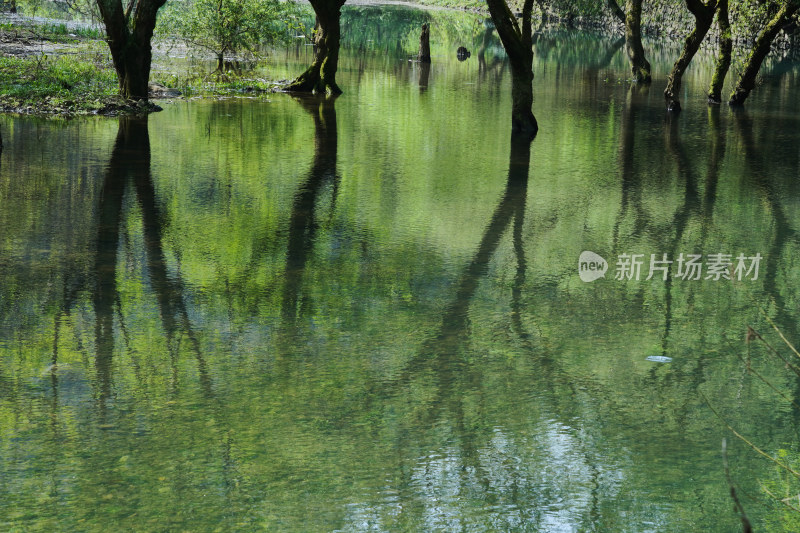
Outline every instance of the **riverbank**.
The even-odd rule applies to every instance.
[[[169,59],[189,57],[191,50],[159,40],[153,43],[153,69],[151,73],[150,102],[127,100],[118,96],[118,81],[101,28],[56,20],[5,15],[0,21],[0,112],[69,118],[84,115],[104,115],[108,116],[144,114],[160,110],[158,103],[177,98],[252,96],[274,92],[284,80],[274,81],[237,74],[225,75],[203,72],[180,72],[166,65]]]
[[[124,100],[118,96],[117,77],[100,27],[80,23],[4,14],[0,18],[0,83],[0,112],[56,116],[138,114],[159,110],[158,105],[148,105]],[[150,96],[155,101],[172,98],[256,96],[277,91],[286,80],[275,81],[256,77],[255,70],[245,70],[228,76],[211,73],[206,64],[193,70],[175,67],[175,57],[180,62],[195,54],[184,46],[162,40],[154,42],[153,69],[150,79],[156,84]],[[623,34],[622,24],[599,6],[594,13],[582,12],[581,16],[559,13],[534,13],[534,19],[542,21],[543,27],[562,27],[593,30],[619,36]],[[661,11],[644,15],[643,26],[649,39],[673,41],[681,40],[693,23],[690,14],[680,6],[664,5]],[[394,4],[429,9],[442,9],[481,12],[488,18],[485,3],[479,0],[421,0],[414,2],[399,0],[353,0],[349,6]],[[790,38],[777,38],[774,48],[782,48],[784,56],[793,52],[789,50]],[[743,54],[747,41],[740,41],[734,55]],[[717,37],[712,34],[705,41],[705,46],[714,46]],[[655,5],[666,0],[652,0]],[[519,8],[512,1],[513,11]]]

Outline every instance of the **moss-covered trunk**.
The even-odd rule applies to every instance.
[[[134,0],[127,5],[127,10],[123,9],[121,0],[97,0],[106,31],[107,39],[115,69],[118,76],[121,97],[137,99],[148,99],[148,85],[152,58],[151,41],[158,11],[164,4],[166,0]]]
[[[770,50],[772,42],[783,27],[790,22],[793,15],[800,7],[800,0],[793,0],[785,3],[758,36],[754,46],[748,56],[735,88],[729,99],[729,105],[741,107],[755,86],[757,75],[763,62]]]
[[[626,0],[626,7],[625,28],[626,44],[626,50],[631,66],[631,70],[635,81],[641,83],[651,83],[651,67],[645,56],[644,50],[641,38],[641,28],[642,0]]]
[[[526,0],[523,6],[521,26],[505,1],[506,0],[486,0],[493,21],[509,59],[512,75],[512,134],[530,137],[534,136],[538,130],[538,124],[532,112],[533,93],[532,88],[533,75],[532,64],[533,58],[531,16],[533,4],[533,0]]]
[[[336,83],[335,77],[338,66],[338,62],[340,43],[340,20],[341,8],[346,0],[312,0],[311,4],[317,16],[317,23],[315,39],[315,56],[314,60],[307,70],[285,87],[285,91],[294,92],[324,93],[339,94],[343,93]]]
[[[681,108],[679,99],[682,77],[712,25],[717,0],[710,0],[707,4],[699,0],[686,0],[687,5],[695,20],[695,26],[685,41],[681,54],[674,64],[668,78],[668,82],[664,92],[668,111],[679,112]]]
[[[717,20],[719,31],[719,48],[718,55],[708,94],[708,104],[720,104],[723,85],[731,64],[732,56],[732,35],[729,18],[729,7],[728,0],[719,0],[717,11]]]

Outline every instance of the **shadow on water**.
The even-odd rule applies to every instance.
[[[294,98],[314,119],[314,158],[310,169],[295,195],[289,220],[288,239],[281,310],[284,325],[292,325],[310,304],[301,297],[304,276],[313,245],[318,225],[315,216],[315,212],[321,191],[330,183],[333,187],[331,211],[335,205],[339,179],[336,173],[338,143],[335,104],[336,97],[307,96]]]
[[[774,223],[774,237],[765,259],[769,262],[764,274],[764,290],[775,305],[775,321],[789,339],[798,339],[798,329],[792,313],[778,287],[777,277],[778,273],[774,265],[778,265],[778,260],[785,252],[785,248],[789,243],[800,244],[800,236],[792,226],[784,208],[781,197],[772,178],[764,173],[762,169],[769,168],[763,155],[769,153],[769,149],[762,149],[753,134],[754,126],[752,119],[745,110],[737,110],[734,114],[734,122],[737,132],[742,139],[745,163],[753,186],[768,207]]]
[[[481,280],[488,272],[490,261],[512,220],[516,220],[513,231],[514,245],[518,267],[514,290],[517,300],[520,289],[516,284],[524,281],[525,260],[521,233],[528,189],[528,177],[530,166],[530,142],[522,139],[512,140],[508,177],[505,190],[482,237],[475,254],[458,281],[453,299],[444,312],[438,332],[424,343],[418,354],[407,363],[397,382],[398,385],[407,383],[423,369],[434,368],[440,373],[442,386],[452,382],[452,378],[461,365],[454,357],[459,347],[469,335],[469,307]]]
[[[117,281],[119,260],[118,252],[123,242],[125,206],[124,198],[132,189],[141,212],[147,273],[156,300],[171,359],[173,378],[173,387],[177,386],[177,362],[180,339],[186,337],[197,362],[201,385],[206,395],[211,395],[211,383],[198,340],[190,321],[184,299],[182,282],[178,276],[169,274],[163,245],[164,219],[157,201],[150,166],[150,146],[147,118],[120,118],[118,133],[104,177],[97,210],[98,218],[92,299],[95,315],[96,369],[101,405],[112,395],[112,369],[115,341],[115,313],[124,339],[128,344],[127,333]]]
[[[512,282],[509,326],[524,353],[535,358],[538,374],[544,383],[552,384],[563,381],[557,375],[560,371],[551,355],[537,346],[534,339],[525,330],[521,317],[523,288],[527,266],[522,230],[525,220],[530,168],[531,141],[520,139],[512,141],[506,187],[484,231],[473,256],[456,282],[453,297],[443,312],[439,327],[420,347],[393,379],[380,384],[379,396],[400,398],[412,394],[417,382],[426,383],[432,379],[433,394],[426,397],[422,411],[414,423],[414,427],[433,428],[446,422],[451,426],[459,448],[462,467],[459,471],[461,483],[467,487],[472,476],[486,494],[496,498],[493,482],[485,467],[481,442],[488,442],[492,437],[491,427],[474,427],[467,410],[485,410],[483,394],[478,394],[479,405],[468,407],[471,395],[485,386],[487,360],[476,364],[467,355],[471,334],[470,308],[480,284],[489,272],[490,264],[504,236],[510,231],[517,271]],[[407,440],[411,434],[403,433],[397,444],[398,471],[411,475],[414,465],[406,464],[409,456],[402,451],[417,444]],[[516,481],[521,491],[507,494],[516,504],[526,491],[521,488],[528,482],[522,475]],[[520,510],[535,522],[541,509],[520,506]],[[405,487],[413,486],[412,479],[406,479]],[[410,502],[415,496],[407,494]]]
[[[419,73],[419,80],[418,82],[420,93],[424,93],[428,89],[429,81],[430,76],[431,64],[426,62],[418,63]]]
[[[643,234],[650,225],[650,218],[646,210],[643,206],[642,195],[643,189],[641,179],[635,167],[635,159],[637,135],[636,131],[637,119],[640,109],[646,101],[647,92],[649,88],[646,84],[643,89],[637,85],[632,85],[628,92],[621,122],[621,141],[620,145],[621,173],[621,193],[620,210],[613,231],[613,248],[618,254],[619,246],[619,236],[621,225],[630,212],[633,222],[633,228],[631,236],[637,237]]]
[[[663,276],[664,290],[664,318],[660,355],[671,358],[677,356],[673,328],[675,278],[679,276],[676,262],[680,254],[689,253],[702,254],[705,249],[709,226],[712,222],[720,167],[726,153],[726,133],[720,125],[719,107],[709,108],[708,137],[711,147],[704,182],[704,191],[702,197],[699,190],[700,176],[686,142],[681,139],[680,122],[676,117],[669,116],[665,127],[665,145],[674,162],[678,180],[683,181],[683,197],[668,224],[658,230],[658,234],[666,236],[660,239],[664,246],[659,252],[671,260]],[[676,362],[668,372],[661,372],[656,364],[650,370],[649,381],[663,391],[667,387],[681,387],[691,391],[695,390],[706,381],[706,369],[710,362],[705,356]],[[695,405],[692,394],[673,394],[674,397],[687,399],[674,411],[681,424],[689,417]],[[693,221],[699,223],[701,229],[699,242],[691,244],[688,249],[683,249],[687,244],[684,240]],[[687,304],[692,305],[693,294],[689,292]],[[664,259],[657,254],[656,260]]]
[[[743,142],[745,163],[753,186],[768,207],[767,211],[773,216],[774,237],[764,258],[767,262],[763,277],[764,292],[774,308],[764,310],[772,315],[774,323],[786,338],[796,346],[800,340],[800,333],[795,310],[786,300],[792,301],[792,296],[785,297],[781,290],[781,284],[778,279],[778,265],[782,256],[789,253],[788,244],[800,245],[800,235],[793,227],[783,205],[780,193],[777,189],[772,176],[766,175],[762,170],[769,167],[764,155],[770,153],[769,149],[762,148],[754,135],[754,123],[745,110],[737,110],[734,115],[735,127]],[[800,381],[798,381],[794,396],[796,402],[800,402]],[[800,417],[800,412],[794,411],[795,421]],[[773,131],[781,131],[780,127],[775,127]],[[768,146],[772,143],[764,143]]]

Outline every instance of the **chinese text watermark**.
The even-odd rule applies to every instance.
[[[736,255],[724,253],[700,254],[691,254],[681,253],[676,257],[665,254],[649,254],[649,260],[646,254],[624,253],[617,256],[614,279],[621,281],[633,281],[657,279],[666,280],[670,277],[683,281],[695,281],[708,280],[712,281],[727,280],[741,281],[745,280],[754,281],[758,279],[762,254],[749,255],[742,253]],[[579,275],[582,281],[590,282],[605,276],[609,265],[604,258],[594,252],[584,251],[579,258]]]

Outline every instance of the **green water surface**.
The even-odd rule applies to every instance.
[[[482,17],[384,6],[345,10],[345,44],[338,79],[346,94],[329,101],[285,95],[219,100],[177,100],[149,118],[52,120],[0,117],[5,148],[0,159],[0,529],[7,531],[735,531],[740,527],[723,469],[720,440],[727,436],[731,477],[757,530],[791,530],[794,524],[761,487],[782,498],[800,493],[797,482],[731,434],[722,419],[770,455],[797,464],[799,378],[757,338],[744,342],[750,325],[783,357],[797,359],[766,319],[799,344],[800,116],[797,64],[773,59],[744,111],[706,106],[704,95],[714,57],[700,55],[685,77],[682,115],[667,116],[661,91],[676,47],[649,43],[656,82],[648,89],[631,85],[622,43],[613,36],[542,29],[535,46],[535,111],[541,130],[530,147],[510,140],[510,73],[500,42]],[[274,54],[263,76],[285,79],[301,71],[312,51],[299,40]],[[679,255],[701,255],[706,269],[714,254],[731,254],[731,266],[718,278],[684,279],[677,274]],[[429,69],[410,61],[422,22],[432,22],[433,62]],[[609,266],[604,278],[582,282],[577,259],[584,250],[601,255]],[[623,254],[643,254],[641,277],[614,279]],[[761,258],[757,276],[735,274],[737,255]],[[675,261],[649,279],[651,257]],[[473,55],[459,62],[454,50],[463,44]]]

